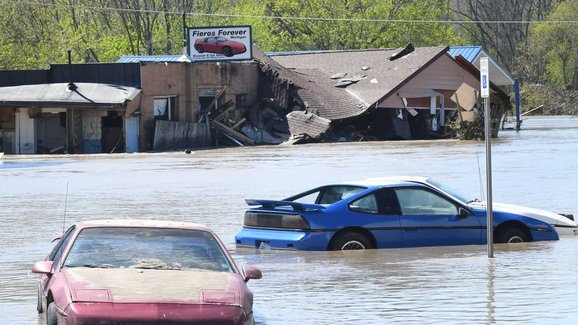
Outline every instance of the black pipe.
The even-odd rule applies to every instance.
[[[68,50],[68,68],[69,80],[68,87],[67,87],[69,91],[76,91],[77,87],[72,80],[72,69],[71,54],[71,50]]]

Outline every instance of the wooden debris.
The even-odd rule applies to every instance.
[[[233,138],[237,140],[245,145],[254,145],[255,143],[253,140],[240,133],[228,126],[218,121],[214,120],[210,122],[210,124],[214,129]]]

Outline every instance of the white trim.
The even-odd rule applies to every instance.
[[[515,81],[514,80],[512,76],[495,61],[484,49],[482,49],[475,58],[473,64],[479,69],[480,69],[480,65],[479,61],[482,54],[486,56],[494,67],[499,70],[502,75],[509,81],[511,82],[511,85],[513,85]]]

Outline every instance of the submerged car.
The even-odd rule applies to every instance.
[[[237,54],[241,54],[246,52],[246,48],[244,44],[240,42],[228,40],[227,38],[220,36],[214,36],[212,37],[207,37],[195,40],[194,49],[199,53],[209,52],[210,53],[222,54],[227,57],[230,57]]]
[[[236,246],[241,247],[305,250],[342,250],[449,245],[483,244],[487,242],[486,209],[483,203],[463,196],[431,178],[419,177],[390,177],[322,186],[280,201],[268,200],[246,200],[247,204],[253,207],[245,212],[243,229],[236,235]],[[578,229],[574,221],[561,215],[544,211],[509,205],[493,204],[493,240],[498,243],[509,243],[560,239],[557,230],[576,233]]]
[[[222,243],[208,227],[188,223],[160,221],[126,220],[99,220],[79,223],[69,228],[59,240],[46,260],[33,264],[32,272],[40,274],[37,309],[39,313],[46,313],[47,325],[62,324],[150,324],[154,323],[219,324],[254,324],[252,308],[253,296],[245,283],[250,279],[260,279],[261,271],[246,265],[242,270],[238,268]]]

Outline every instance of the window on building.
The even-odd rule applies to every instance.
[[[154,118],[158,120],[176,120],[176,97],[159,97],[154,99]]]

